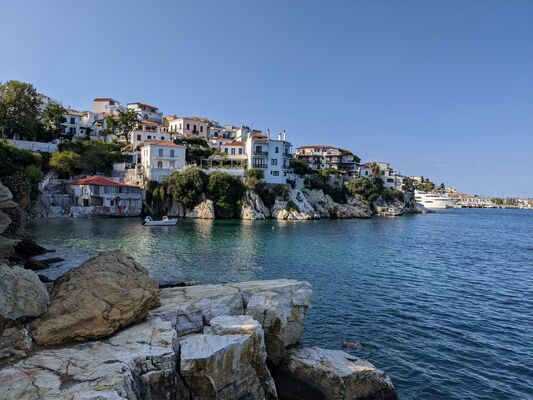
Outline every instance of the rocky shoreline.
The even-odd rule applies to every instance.
[[[370,363],[341,351],[304,346],[301,342],[305,316],[311,304],[312,288],[308,283],[291,280],[281,280],[160,288],[145,269],[128,256],[119,252],[106,252],[87,261],[58,279],[47,289],[34,272],[15,266],[3,265],[0,269],[0,312],[2,324],[0,339],[0,397],[7,399],[293,399],[393,399],[396,395],[390,379]]]

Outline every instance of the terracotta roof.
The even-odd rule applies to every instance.
[[[251,134],[252,138],[260,140],[268,140],[268,136],[265,134]]]
[[[186,146],[178,145],[170,141],[160,140],[146,140],[145,139],[143,148],[144,147],[151,145],[154,145],[168,147],[177,147],[181,148]]]
[[[110,98],[96,98],[92,101],[114,101],[114,99]]]
[[[144,120],[138,120],[139,124],[144,125],[156,126],[160,125],[159,123],[152,121],[142,119]]]
[[[339,149],[339,148],[334,146],[316,145],[306,145],[308,146],[303,146],[296,148],[299,149],[317,148],[328,149]]]
[[[240,147],[244,146],[244,142],[240,141],[235,141],[230,143],[224,144],[222,145],[224,146],[240,146]]]
[[[139,187],[122,183],[116,182],[112,180],[99,176],[92,176],[73,181],[69,184],[74,185],[88,185],[109,186],[128,187],[133,188],[139,188]]]
[[[84,113],[73,109],[67,109],[66,112],[68,115],[71,115],[82,116],[83,114]]]
[[[210,120],[206,118],[196,117],[178,117],[178,119],[190,120],[197,121],[205,123],[209,123],[210,121]]]

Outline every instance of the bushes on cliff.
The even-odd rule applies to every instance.
[[[394,189],[390,188],[383,190],[382,198],[387,202],[391,202],[398,201],[403,202],[404,198],[403,194],[401,191]]]
[[[123,145],[115,142],[107,143],[98,140],[92,141],[82,141],[66,142],[59,145],[59,152],[70,151],[80,155],[80,173],[91,175],[98,173],[102,173],[108,175],[111,173],[114,163],[127,161],[129,157],[120,153]]]
[[[380,197],[383,192],[383,182],[378,178],[369,179],[363,178],[358,178],[348,181],[345,186],[348,192],[353,196],[359,199],[368,203],[372,203]]]
[[[290,166],[295,174],[300,175],[314,174],[317,172],[308,166],[304,161],[296,159],[292,159],[290,163]]]
[[[285,201],[289,201],[289,187],[286,185],[275,185],[269,184],[271,185],[264,185],[258,193],[258,194],[263,202],[268,208],[272,208],[275,203],[276,198],[280,198]]]
[[[69,177],[78,174],[81,170],[82,160],[80,155],[70,150],[53,152],[50,161],[50,167],[58,170],[65,174]]]
[[[196,205],[200,196],[205,190],[207,179],[206,174],[198,168],[189,168],[182,171],[177,171],[175,172],[165,180],[164,184],[174,200],[182,204],[187,208],[191,208]]]
[[[305,180],[305,185],[312,189],[318,190],[322,190],[326,194],[330,196],[335,202],[343,204],[346,200],[345,192],[344,188],[333,187],[327,183],[327,179],[329,175],[317,174]]]
[[[239,178],[222,172],[214,172],[209,175],[207,186],[208,193],[214,202],[217,216],[221,218],[231,218],[236,217],[240,214],[241,202],[244,195],[244,186]]]
[[[41,168],[42,158],[41,154],[29,150],[19,149],[5,142],[0,141],[0,179],[12,192],[15,198],[15,194],[21,187],[22,193],[31,194],[34,199],[37,193],[37,186],[42,177]],[[21,199],[14,199],[18,202]]]
[[[246,171],[245,181],[245,185],[248,189],[256,191],[258,194],[263,189],[264,185],[263,175],[263,171],[259,169],[253,168]]]

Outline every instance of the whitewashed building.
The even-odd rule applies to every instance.
[[[301,160],[311,168],[317,170],[330,168],[345,171],[351,175],[356,175],[358,167],[355,157],[339,148],[334,146],[314,145],[307,146],[302,146],[296,149],[295,158]]]
[[[208,134],[209,125],[210,121],[208,119],[196,117],[179,117],[181,118],[176,118],[168,122],[168,130],[172,135],[177,137],[182,136],[197,136],[207,138]]]
[[[402,190],[403,186],[405,182],[406,178],[395,171],[389,163],[381,162],[375,162],[379,167],[379,173],[378,177],[383,181],[384,188],[389,188],[398,190]],[[361,165],[360,170],[360,176],[364,178],[370,178],[374,177],[374,175],[372,167],[374,163],[366,163]]]
[[[117,101],[112,98],[95,98],[92,103],[92,112],[97,114],[104,115],[117,115],[120,111],[124,111],[125,108]]]
[[[266,134],[259,134],[255,133],[247,136],[245,143],[245,150],[247,157],[247,168],[257,169],[263,171],[263,178],[266,183],[279,184],[285,184],[291,178],[292,172],[290,168],[290,161],[292,157],[290,149],[292,145],[285,140],[284,134],[279,134],[277,139],[272,139]]]
[[[151,180],[155,180],[160,182],[166,177],[172,174],[175,170],[184,168],[186,164],[186,147],[181,145],[176,145],[170,141],[160,140],[145,140],[140,149],[141,159],[141,163],[145,178]]]
[[[138,102],[134,103],[128,103],[127,108],[137,112],[140,120],[146,120],[154,122],[159,124],[163,124],[163,115],[157,107],[142,103]]]
[[[77,206],[71,208],[72,216],[88,217],[89,216],[140,216],[142,208],[142,193],[139,187],[117,182],[101,176],[91,176],[86,178],[73,181],[69,185],[76,200]]]
[[[228,159],[233,160],[246,160],[247,158],[245,142],[241,141],[232,141],[221,144],[220,150]]]

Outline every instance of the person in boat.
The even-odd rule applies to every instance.
[[[168,216],[164,215],[166,216],[163,216],[162,220],[164,221],[168,221],[169,220]]]

